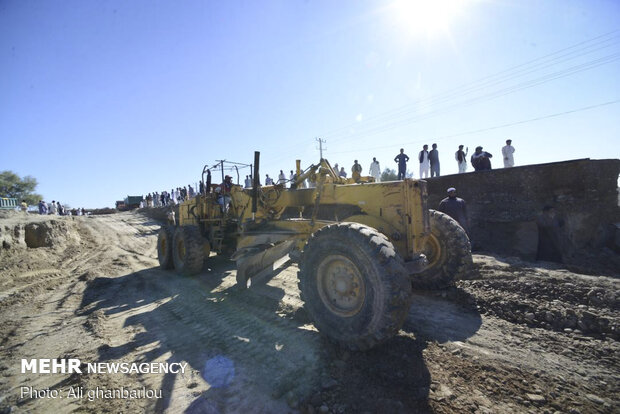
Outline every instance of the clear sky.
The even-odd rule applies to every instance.
[[[620,154],[620,0],[439,0],[419,1],[327,0],[235,1],[77,0],[49,1],[0,0],[0,169],[37,177],[41,195],[77,207],[113,206],[115,200],[197,182],[203,166],[221,159],[251,163],[255,149],[261,151],[261,178],[294,168],[294,160],[300,158],[304,167],[319,160],[316,136],[327,140],[325,157],[349,170],[357,158],[366,172],[374,155],[384,167],[396,168],[393,158],[402,146],[413,162],[423,143],[438,143],[443,175],[457,172],[454,153],[460,143],[472,150],[479,144],[494,155],[493,168],[501,168],[501,148],[507,138],[512,138],[517,165],[583,158],[618,158]],[[416,163],[409,168],[418,174]]]

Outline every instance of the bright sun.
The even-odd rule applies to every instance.
[[[395,14],[397,19],[407,32],[413,35],[425,34],[429,36],[433,35],[439,32],[448,32],[452,21],[460,14],[467,0],[397,0],[392,4],[392,8]]]

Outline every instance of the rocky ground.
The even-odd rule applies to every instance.
[[[185,412],[189,413],[262,412],[344,413],[353,412],[520,413],[612,413],[620,406],[619,281],[614,274],[594,276],[574,273],[558,265],[524,262],[519,259],[476,254],[471,275],[451,289],[433,292],[416,292],[408,319],[398,336],[382,346],[362,354],[338,349],[318,333],[303,310],[296,282],[297,267],[288,261],[245,291],[234,289],[235,269],[231,262],[212,256],[202,274],[187,279],[157,267],[155,244],[159,223],[138,213],[125,213],[92,217],[43,217],[6,213],[0,222],[0,412]],[[116,374],[21,374],[21,358],[77,358],[85,362],[162,362],[187,364],[184,373]],[[161,391],[161,398],[88,398],[87,391],[99,388]],[[21,391],[23,386],[39,390],[58,390],[64,398],[38,397]],[[84,390],[84,397],[67,397],[71,388]]]

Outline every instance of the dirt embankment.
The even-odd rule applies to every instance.
[[[618,343],[618,279],[580,275],[556,266],[530,263],[511,258],[476,255],[472,279],[460,281],[455,288],[437,292],[417,292],[407,320],[399,335],[383,346],[361,354],[337,349],[316,331],[305,313],[297,290],[296,267],[288,262],[244,292],[234,289],[235,270],[230,262],[212,255],[205,270],[194,278],[183,278],[157,268],[155,245],[158,223],[134,212],[106,216],[64,218],[11,215],[0,218],[0,239],[9,245],[0,250],[0,412],[267,412],[343,413],[348,412],[516,412],[612,413],[619,404],[620,350]],[[21,358],[78,358],[83,362],[160,362],[188,364],[183,373],[48,375],[19,372]],[[21,387],[66,391],[72,387],[161,390],[161,398],[74,398],[54,399],[20,395]]]

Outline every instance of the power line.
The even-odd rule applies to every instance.
[[[433,103],[439,103],[450,99],[455,96],[461,97],[464,94],[472,93],[492,85],[516,78],[515,73],[523,75],[541,69],[551,66],[560,62],[559,57],[569,57],[561,61],[574,59],[613,45],[617,42],[618,38],[617,34],[620,30],[616,30],[593,38],[559,50],[543,56],[484,77],[472,82],[438,94],[434,96],[419,99],[414,102],[376,116],[367,119],[366,123],[372,122],[405,114],[415,110],[420,110],[419,105],[428,106]],[[357,125],[357,123],[352,123],[321,135],[328,136],[338,135],[337,131],[347,130]],[[540,62],[533,66],[535,68],[543,63],[548,65],[535,69],[526,67],[536,62]],[[610,42],[611,40],[613,43],[593,49],[593,47]],[[584,52],[576,56],[570,57],[574,53]],[[594,44],[586,45],[595,41]],[[521,70],[515,72],[516,68]]]
[[[337,136],[331,136],[332,140],[337,140],[340,142],[345,142],[349,140],[384,132],[401,126],[410,124],[431,118],[459,108],[483,101],[493,99],[536,86],[558,79],[588,70],[592,69],[605,64],[620,60],[620,52],[578,65],[574,66],[534,79],[509,87],[479,96],[470,98],[443,108],[427,113],[400,119],[396,118],[382,124],[369,129],[347,134],[348,135],[341,134],[342,139],[337,139]]]
[[[369,118],[365,121],[366,129],[353,133],[347,132],[335,133],[339,131],[346,131],[360,125],[357,123],[351,124],[332,130],[332,134],[323,134],[328,138],[341,142],[384,132],[405,125],[411,124],[455,110],[467,105],[496,98],[525,89],[531,88],[551,81],[575,74],[618,60],[620,56],[616,53],[558,70],[554,72],[510,86],[459,101],[453,100],[487,90],[491,86],[498,86],[528,74],[534,73],[564,62],[576,59],[618,44],[620,30],[615,30],[598,36],[484,77],[472,82],[428,98],[420,99],[414,102],[376,116]],[[277,157],[274,161],[290,158],[292,153],[299,153],[299,147],[303,141],[299,139],[298,143],[279,149],[281,156]],[[427,113],[418,113],[430,107],[444,103],[449,104]]]
[[[463,132],[441,136],[433,139],[433,141],[438,141],[444,139],[479,133],[528,123],[556,117],[570,114],[593,109],[618,103],[620,99],[606,102],[557,113],[542,116],[504,124]],[[403,143],[399,145],[406,145],[427,142],[427,138]],[[342,154],[346,153],[359,152],[359,150],[353,150],[349,151],[331,152],[334,154]],[[383,149],[386,146],[377,146],[379,147],[365,148],[367,150]]]

